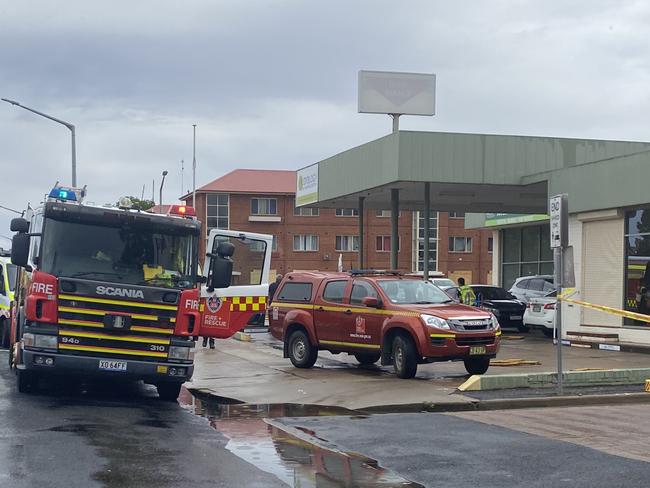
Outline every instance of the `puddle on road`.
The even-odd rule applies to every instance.
[[[194,395],[184,388],[178,402],[192,413],[207,418],[211,427],[230,439],[225,447],[235,455],[293,487],[340,487],[421,488],[422,485],[408,481],[395,473],[380,466],[376,461],[355,453],[344,453],[327,446],[326,442],[309,442],[278,427],[264,422],[266,418],[311,416],[354,415],[358,413],[342,408],[292,404],[284,405],[266,405],[222,404],[198,394]]]

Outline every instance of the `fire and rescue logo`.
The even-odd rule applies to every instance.
[[[355,323],[356,327],[356,334],[361,335],[365,335],[366,333],[366,325],[365,320],[362,316],[358,316],[356,319]]]
[[[223,304],[223,300],[219,297],[215,295],[214,295],[207,298],[206,303],[208,310],[212,313],[217,313],[221,308]]]

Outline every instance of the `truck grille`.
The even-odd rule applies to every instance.
[[[58,321],[61,327],[58,341],[60,350],[77,355],[88,355],[106,357],[114,357],[119,356],[136,358],[140,360],[163,360],[167,358],[171,336],[173,332],[176,319],[177,305],[172,305],[113,300],[92,297],[63,294],[59,296]],[[116,323],[115,316],[120,317],[117,323],[125,329],[113,328]]]
[[[462,331],[466,331],[487,330],[491,325],[491,319],[453,319],[447,321],[457,330]]]
[[[495,337],[460,337],[456,336],[456,344],[459,346],[489,345],[495,342]]]

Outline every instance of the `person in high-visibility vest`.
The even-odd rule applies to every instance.
[[[476,300],[476,296],[471,286],[465,284],[465,280],[463,277],[459,277],[458,280],[459,290],[459,294],[460,302],[469,305],[475,305]]]

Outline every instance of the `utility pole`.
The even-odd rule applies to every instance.
[[[184,161],[182,158],[181,163],[181,196],[184,195]]]
[[[161,214],[162,212],[163,199],[162,196],[163,188],[165,180],[166,175],[167,177],[168,171],[166,170],[165,169],[162,173],[162,179],[160,187],[159,196],[159,204],[161,208]]]

